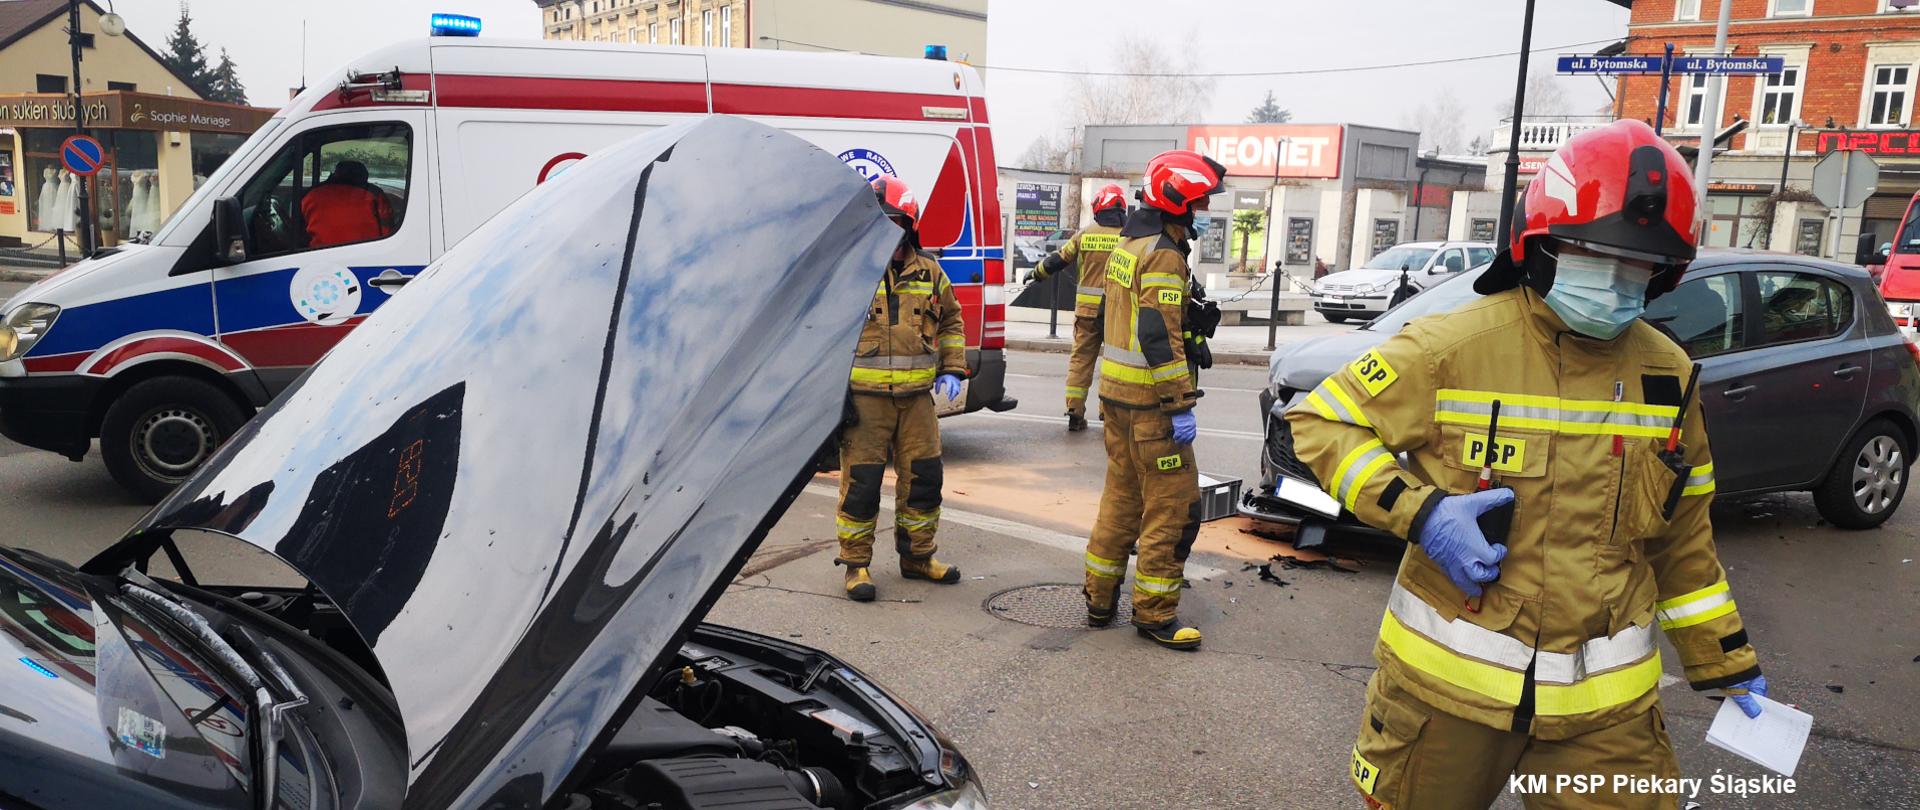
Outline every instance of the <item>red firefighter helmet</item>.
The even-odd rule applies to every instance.
[[[1102,187],[1093,198],[1092,209],[1095,213],[1114,208],[1124,209],[1126,206],[1125,191],[1120,185],[1111,183]]]
[[[1599,253],[1655,264],[1655,274],[1648,293],[1649,300],[1671,289],[1696,254],[1695,231],[1696,194],[1690,167],[1674,148],[1642,121],[1622,120],[1577,135],[1551,155],[1527,187],[1516,213],[1510,245],[1474,286],[1483,294],[1511,288],[1527,274],[1529,248],[1565,243]],[[1550,278],[1533,280],[1544,289]]]
[[[871,183],[884,213],[891,217],[904,217],[908,222],[908,230],[917,231],[920,219],[920,206],[912,190],[901,180],[893,175],[883,173],[875,177]]]
[[[1193,201],[1224,190],[1225,166],[1196,152],[1188,150],[1169,150],[1154,157],[1147,164],[1141,198],[1144,203],[1167,213],[1178,215],[1189,213]]]

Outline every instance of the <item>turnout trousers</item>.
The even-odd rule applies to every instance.
[[[1389,670],[1376,670],[1370,681],[1358,740],[1351,756],[1351,777],[1369,808],[1436,810],[1486,810],[1502,793],[1517,793],[1528,810],[1569,810],[1591,808],[1610,810],[1671,810],[1678,806],[1678,794],[1658,792],[1671,787],[1680,774],[1659,704],[1615,724],[1566,739],[1548,740],[1463,719],[1442,712],[1407,691]],[[1641,782],[1637,788],[1630,782],[1616,787],[1616,775]],[[1556,785],[1556,777],[1573,777]]]
[[[1073,341],[1065,386],[1066,409],[1069,414],[1084,417],[1086,412],[1085,403],[1099,353],[1102,337],[1102,322],[1096,313],[1074,318]]]
[[[1199,529],[1198,479],[1192,446],[1174,443],[1171,416],[1158,410],[1128,408],[1104,402],[1100,406],[1108,464],[1098,515],[1086,552],[1086,595],[1095,605],[1112,602],[1124,576],[1130,547],[1137,550],[1133,597],[1134,623],[1147,626],[1161,625],[1176,617],[1186,560]]]
[[[858,423],[843,430],[840,443],[840,496],[837,520],[840,564],[858,568],[870,565],[884,471],[891,452],[896,477],[895,500],[895,539],[901,557],[924,560],[936,553],[935,539],[942,497],[943,478],[940,440],[934,401],[929,391],[901,397],[856,393],[852,395]]]

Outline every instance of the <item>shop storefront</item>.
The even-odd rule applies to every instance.
[[[273,114],[274,110],[133,92],[108,92],[83,96],[90,134],[102,141],[106,160],[93,178],[79,178],[62,170],[59,153],[62,142],[73,133],[73,104],[68,96],[41,94],[0,95],[0,246],[48,247],[56,232],[75,232],[79,183],[85,182],[102,247],[151,233],[255,130]]]

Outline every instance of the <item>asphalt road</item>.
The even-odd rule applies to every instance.
[[[1093,513],[1104,468],[1099,430],[1069,435],[1058,412],[1064,356],[1020,353],[1011,357],[1009,387],[1022,404],[1014,413],[965,415],[942,423],[949,486],[940,556],[965,570],[962,583],[946,587],[899,581],[884,542],[875,569],[882,601],[862,606],[842,599],[833,559],[833,477],[824,475],[781,521],[710,619],[822,647],[875,676],[949,732],[984,775],[996,808],[1307,808],[1359,806],[1345,773],[1393,561],[1361,558],[1358,573],[1273,568],[1285,586],[1262,581],[1242,566],[1286,549],[1247,534],[1238,520],[1209,524],[1190,568],[1182,615],[1207,630],[1206,648],[1192,655],[1161,652],[1124,630],[1051,629],[1014,622],[986,604],[998,593],[1040,583],[1077,583],[1080,544]],[[1817,725],[1792,795],[1701,795],[1706,808],[1908,808],[1920,805],[1920,562],[1920,507],[1907,509],[1880,530],[1849,534],[1819,524],[1808,498],[1796,495],[1722,504],[1715,511],[1721,555],[1777,696],[1813,712]],[[79,561],[112,542],[144,510],[113,486],[96,457],[77,464],[0,440],[0,541]],[[1257,468],[1259,368],[1238,367],[1206,372],[1197,453],[1203,472],[1253,479]],[[1716,705],[1671,679],[1663,689],[1669,724],[1685,775],[1759,777],[1762,770],[1702,742]],[[265,570],[246,554],[228,554],[205,578],[236,582]],[[1073,609],[1077,585],[1041,594]],[[1667,671],[1678,676],[1677,658],[1666,649]]]

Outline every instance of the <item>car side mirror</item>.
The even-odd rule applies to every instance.
[[[247,261],[246,230],[243,212],[238,198],[230,196],[216,199],[213,205],[212,217],[215,241],[214,247],[216,255],[226,264],[237,264]]]

